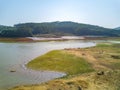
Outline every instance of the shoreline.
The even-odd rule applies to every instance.
[[[87,82],[83,80],[86,80],[85,76],[83,75],[79,76],[78,76],[71,78],[73,79],[69,78],[68,80],[66,79],[57,79],[50,81],[46,82],[48,83],[43,83],[43,87],[42,84],[36,84],[30,85],[26,85],[15,87],[14,86],[13,90],[17,90],[23,88],[25,89],[23,90],[28,90],[24,88],[39,88],[40,90],[47,90],[46,87],[46,86],[50,85],[49,86],[52,88],[56,87],[54,86],[51,87],[52,83],[53,85],[57,85],[58,82],[59,85],[57,86],[61,88],[62,87],[61,84],[64,85],[68,85],[69,87],[69,83],[71,85],[72,84],[79,85],[74,83],[78,82],[77,81],[77,79],[80,84],[79,80],[80,80],[83,85],[85,84],[83,83],[82,82],[83,82],[87,83]],[[106,74],[108,76],[110,76],[109,73],[113,73],[111,77],[112,77],[111,80],[114,76],[115,78],[114,74],[117,74],[119,75],[119,71],[116,73],[116,71],[111,71],[111,69],[109,70],[110,67],[107,67],[107,63],[104,64],[106,64],[105,67],[101,67],[102,66],[100,65],[105,66],[101,64],[102,63],[98,61],[97,60],[95,64],[99,65],[96,67],[96,66],[94,67],[99,69],[97,70],[96,71],[96,72],[93,72],[96,74],[93,74],[95,75],[91,74],[87,76],[89,77],[86,79],[90,80],[91,75],[92,75],[92,77],[94,82],[94,78],[99,77],[99,80],[98,78],[99,81],[95,81],[98,82],[102,82],[100,80],[102,80],[101,77],[106,78]],[[84,53],[84,51],[80,53],[78,51],[77,49],[72,49],[71,50],[79,53],[76,53],[77,56],[78,55],[80,54],[84,57],[88,58],[85,54],[85,56],[81,54]],[[105,73],[101,74],[100,72],[97,72],[98,71],[102,71],[101,70]],[[91,60],[93,60],[92,63],[95,63],[93,61],[96,61],[94,60],[93,59],[92,57]],[[100,84],[97,83],[93,83],[92,81],[93,84],[98,85]],[[105,81],[106,82],[111,84],[110,79],[109,82]],[[101,47],[105,47],[107,46],[103,46],[101,43]],[[74,52],[70,52],[70,53],[74,53],[75,54],[75,53]],[[101,84],[100,86],[101,86],[105,84]],[[104,45],[108,45],[108,46],[110,45],[106,44]],[[84,49],[80,49],[81,51]],[[44,89],[40,89],[41,88],[45,88]],[[88,47],[86,50],[89,49]],[[98,53],[93,52],[96,54]],[[97,47],[100,48],[100,46]],[[94,48],[93,48],[93,49],[97,50]],[[118,62],[117,59],[116,62]],[[113,60],[114,62],[114,57]],[[104,68],[105,70],[102,69]],[[98,74],[100,73],[101,75]],[[14,89],[17,88],[19,89]],[[117,70],[116,68],[115,70]],[[106,83],[105,85],[107,85]],[[86,87],[88,87],[87,85]],[[82,88],[84,88],[83,86]],[[94,88],[93,86],[92,88]],[[102,87],[98,87],[100,88]],[[96,88],[95,90],[97,90]],[[115,90],[114,88],[113,90]],[[99,56],[99,53],[98,54]],[[112,69],[112,66],[111,67]],[[109,86],[108,87],[109,89]]]
[[[29,85],[35,85],[44,83],[49,81],[52,80],[66,76],[67,74],[63,72],[54,71],[50,70],[52,71],[48,70],[34,70],[27,67],[26,66],[27,62],[22,62],[24,63],[21,63],[17,65],[12,66],[7,70],[10,72],[12,73],[10,74],[20,74],[26,77],[28,77],[33,80],[33,79],[37,79],[34,81],[29,83],[23,84],[21,83],[20,85],[19,82],[17,86],[17,84],[10,87],[8,87],[8,89],[18,86],[27,85],[31,84]],[[15,71],[16,72],[11,72],[11,70]]]
[[[58,41],[56,42],[56,41],[51,41],[51,42],[36,42],[35,44],[33,41],[32,43],[27,43],[26,41],[25,43],[23,42],[23,43],[20,42],[20,43],[19,42],[17,43],[16,41],[15,43],[5,43],[4,42],[0,44],[0,45],[2,45],[6,47],[6,44],[8,46],[10,44],[10,46],[12,45],[12,47],[10,47],[11,48],[10,51],[14,50],[12,48],[14,48],[13,46],[15,46],[15,49],[16,49],[16,46],[18,48],[17,50],[21,49],[21,46],[22,46],[22,49],[24,49],[23,46],[26,48],[27,45],[29,48],[27,48],[25,51],[28,50],[29,51],[29,49],[31,49],[31,47],[34,47],[35,46],[35,48],[32,48],[32,53],[30,53],[30,57],[29,57],[29,54],[25,54],[25,53],[23,53],[23,56],[18,59],[19,63],[11,64],[8,63],[9,64],[7,68],[5,66],[6,70],[4,70],[4,72],[9,74],[6,74],[6,76],[8,76],[8,78],[5,79],[5,77],[3,78],[3,81],[5,80],[8,80],[8,82],[6,81],[6,82],[3,82],[3,84],[0,85],[1,87],[3,87],[3,88],[5,87],[5,88],[8,87],[8,88],[13,86],[14,87],[14,86],[18,86],[18,85],[26,85],[26,84],[31,84],[31,83],[34,84],[34,81],[36,83],[36,79],[38,81],[39,79],[43,77],[44,79],[41,79],[43,81],[44,80],[48,81],[48,80],[46,80],[46,77],[42,74],[42,76],[40,78],[38,78],[38,76],[37,76],[35,74],[33,75],[33,74],[31,75],[32,78],[29,78],[29,74],[25,75],[24,71],[23,73],[21,73],[22,64],[26,64],[30,60],[34,59],[36,57],[42,54],[42,55],[46,53],[46,51],[51,51],[52,49],[50,49],[50,47],[56,50],[56,49],[62,49],[67,47],[70,47],[70,48],[73,47],[74,48],[74,47],[79,47],[79,44],[81,48],[81,45],[83,45],[84,46],[83,44],[84,44],[84,42],[83,41],[79,41],[82,42],[83,44],[80,44],[78,41],[74,41],[73,39],[72,41],[62,41],[62,42],[61,41],[59,42]],[[88,44],[85,45],[86,47],[89,46],[89,43],[90,43],[90,46],[92,46],[96,44],[92,42],[88,42]],[[41,45],[43,45],[44,48],[44,45],[47,45],[47,46],[45,46],[45,49],[41,49]],[[9,77],[14,79],[11,81],[9,80]],[[19,55],[19,53],[18,54],[15,54],[15,56],[18,56]],[[75,42],[76,44],[74,44],[70,42]],[[61,43],[61,45],[58,45],[58,43]],[[71,46],[67,45],[71,43]],[[13,73],[10,72],[12,69]],[[28,44],[32,44],[32,46]],[[22,52],[25,50],[22,50]],[[51,77],[52,77],[52,74],[51,74]],[[34,75],[35,75],[35,78],[34,78]],[[60,46],[62,45],[63,47]],[[40,49],[39,51],[38,49]],[[20,55],[22,55],[22,53]],[[48,77],[50,76],[48,75]],[[45,43],[48,43],[48,44]],[[14,44],[14,45],[11,44]],[[34,52],[35,49],[35,52]],[[14,55],[14,54],[11,54]],[[13,72],[16,71],[16,72]],[[9,86],[6,85],[9,85]],[[85,42],[85,43],[87,43]],[[54,47],[54,46],[56,46]],[[20,51],[21,52],[21,50]],[[17,52],[19,52],[17,51]],[[28,53],[26,52],[26,53]],[[32,53],[34,53],[32,54]],[[35,53],[37,53],[35,54]],[[39,53],[41,53],[39,54]],[[32,56],[32,55],[34,55]],[[16,58],[17,59],[17,57]],[[21,60],[23,60],[21,61]],[[20,67],[18,68],[18,67]],[[37,79],[38,78],[38,80]],[[65,42],[65,43],[64,43]],[[41,44],[42,43],[42,44]],[[49,46],[50,45],[50,46]],[[20,46],[20,47],[19,46]],[[30,47],[29,46],[30,46]],[[6,50],[6,49],[5,49]],[[31,51],[31,50],[30,51]],[[42,51],[43,50],[43,51]],[[37,51],[37,52],[36,52]],[[11,52],[12,53],[12,52]],[[9,58],[8,58],[9,59]],[[7,59],[6,59],[7,60]],[[13,60],[14,61],[14,60]],[[20,68],[20,69],[19,69]],[[52,70],[51,70],[52,71]],[[16,79],[16,80],[15,80]],[[41,81],[40,81],[41,82]],[[2,82],[1,82],[2,83]]]
[[[26,67],[26,65],[29,61],[26,61],[22,63],[19,66],[22,67],[22,69],[24,69],[23,71],[21,71],[21,69],[20,70],[18,68],[19,72],[22,72],[22,73],[28,73],[29,72],[29,73],[32,73],[33,76],[35,76],[35,73],[38,77],[39,73],[46,73],[47,74],[47,77],[50,72],[50,74],[51,76],[48,76],[52,78],[48,78],[48,80],[46,80],[46,78],[44,78],[44,81],[39,81],[37,83],[30,84],[28,83],[28,84],[24,84],[24,85],[16,85],[16,86],[24,86],[24,85],[38,85],[38,84],[46,83],[52,80],[54,80],[58,78],[61,78],[67,76],[67,74],[63,72],[55,71],[54,70],[34,70]],[[64,51],[66,48],[63,49]],[[46,52],[47,53],[47,52]],[[30,61],[31,61],[31,60]],[[17,70],[16,70],[17,71]],[[53,77],[54,76],[54,77]],[[38,79],[39,79],[39,78]]]
[[[26,63],[25,62],[23,66],[20,67],[23,67],[24,69],[29,69],[25,67]],[[35,70],[35,71],[37,71]],[[27,85],[25,84],[25,85]],[[25,68],[24,67],[25,67]],[[49,80],[48,81],[49,81]],[[42,83],[42,82],[41,82]],[[33,85],[33,84],[32,85]]]
[[[59,38],[53,37],[48,37],[50,38],[42,37],[25,37],[21,38],[0,38],[0,42],[40,42],[53,41],[61,41],[74,40],[85,40],[85,38],[83,37],[78,38],[74,38],[60,37]]]
[[[101,37],[97,36],[99,37],[95,36],[97,37],[93,36],[94,37],[90,36],[63,36],[59,37],[26,37],[12,38],[0,37],[0,42],[38,42],[51,41],[61,41],[74,40],[108,40],[110,39],[114,40],[118,40],[119,42],[120,38],[120,37]]]
[[[28,77],[29,77],[29,81],[31,82],[27,83],[23,83],[25,84],[19,83],[17,83],[9,87],[4,87],[0,88],[0,90],[5,90],[3,89],[8,90],[9,90],[14,87],[21,86],[32,85],[36,85],[48,82],[52,80],[54,80],[58,78],[61,78],[67,75],[67,74],[63,72],[54,71],[50,70],[52,71],[48,70],[34,70],[26,67],[26,63],[20,63],[22,64],[12,66],[7,70],[10,72],[12,73],[10,74],[18,74],[23,75],[23,78]],[[16,72],[11,72],[11,70],[15,71]],[[32,82],[31,81],[31,80],[36,80]]]

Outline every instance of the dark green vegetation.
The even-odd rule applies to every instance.
[[[48,52],[48,53],[33,60],[27,64],[27,67],[34,69],[41,70],[48,70],[57,71],[64,72],[70,75],[78,74],[88,72],[94,71],[93,70],[90,64],[85,60],[84,59],[77,56],[73,55],[61,50],[56,50],[54,51]]]
[[[18,28],[14,26],[15,27],[4,26],[0,26],[0,37],[28,37],[32,36],[32,29],[28,27],[20,27]]]
[[[93,25],[85,24],[78,23],[72,22],[53,22],[49,23],[48,22],[44,23],[26,23],[14,25],[14,27],[2,26],[0,26],[0,36],[3,37],[21,37],[36,36],[40,36],[42,34],[46,34],[58,36],[69,35],[79,35],[77,36],[81,35],[84,36],[82,35],[87,35],[102,36],[120,36],[120,30],[112,29],[105,28]]]

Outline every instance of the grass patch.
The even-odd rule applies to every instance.
[[[104,47],[108,47],[112,45],[111,44],[105,43],[104,43],[97,44],[97,47],[102,47],[100,48]]]
[[[63,50],[56,50],[49,52],[46,54],[36,58],[36,59],[33,60],[28,63],[27,66],[28,67],[32,69],[41,70],[47,70],[58,71],[67,73],[68,75],[72,75],[77,74],[89,72],[93,71],[93,70],[90,64],[84,59],[68,53]]]

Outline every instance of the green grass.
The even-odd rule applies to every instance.
[[[110,47],[112,45],[108,43],[99,43],[101,44],[97,44],[97,47],[103,48],[106,47]]]
[[[119,53],[120,51],[120,44],[116,44],[106,43],[100,43],[102,44],[97,44],[97,46],[95,46],[95,49],[102,50],[106,52],[113,53],[114,52],[115,53]],[[91,47],[91,49],[92,49],[92,48]]]
[[[33,60],[28,63],[27,66],[29,68],[39,70],[46,70],[55,71],[64,72],[68,74],[69,75],[73,75],[83,73],[89,72],[93,71],[93,69],[89,63],[85,60],[84,59],[68,53],[63,50],[55,50],[50,52],[49,52],[46,54],[36,58],[36,59]]]

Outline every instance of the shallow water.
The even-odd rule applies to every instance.
[[[49,51],[52,50],[56,49],[73,48],[79,48],[95,46],[97,44],[91,41],[81,41],[77,40],[79,41],[64,41],[56,42],[58,41],[45,42],[27,43],[4,43],[0,42],[0,89],[6,89],[17,85],[34,84],[40,83],[56,78],[66,75],[63,73],[48,71],[37,71],[26,69],[24,65],[29,61],[40,55],[44,54]],[[14,70],[17,72],[10,72],[10,70]]]

